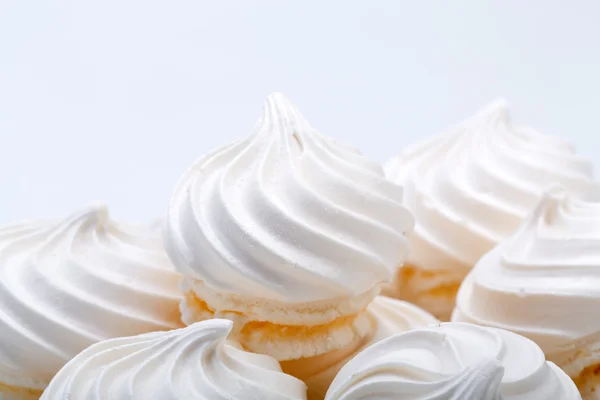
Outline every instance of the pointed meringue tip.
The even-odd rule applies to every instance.
[[[542,197],[545,198],[559,199],[563,199],[568,196],[568,189],[564,186],[560,184],[556,183],[554,183],[546,188],[543,193]]]
[[[497,98],[491,102],[486,106],[485,106],[479,114],[490,115],[495,115],[505,117],[509,117],[509,106],[507,101],[503,98]]]
[[[498,97],[489,103],[489,106],[494,106],[500,108],[508,108],[508,101],[503,97]]]
[[[532,214],[538,216],[538,217],[544,214],[552,213],[562,205],[569,201],[570,197],[569,192],[567,188],[560,184],[553,184],[545,189],[540,198]]]
[[[299,112],[295,106],[290,100],[287,96],[280,92],[273,92],[267,96],[264,104],[263,109],[265,113],[282,114],[298,114]]]
[[[302,127],[306,128],[310,126],[298,108],[291,102],[287,96],[280,92],[274,92],[267,96],[266,100],[263,106],[263,113],[257,124],[259,130],[263,130],[265,126],[270,127],[276,126],[280,127],[276,131],[283,135],[290,133],[290,130],[302,130]]]
[[[108,207],[106,204],[99,202],[94,202],[87,207],[81,211],[81,214],[89,218],[93,218],[97,219],[100,223],[104,223],[104,222],[109,220],[110,218]]]
[[[273,91],[275,92],[271,92],[267,97],[268,98],[286,98],[285,94],[283,92],[277,91]]]
[[[105,204],[101,203],[93,203],[82,209],[76,211],[70,214],[66,219],[68,221],[78,221],[83,222],[97,226],[104,227],[110,221],[110,217],[108,208]]]
[[[520,229],[515,233],[513,237],[516,238],[520,237],[523,232],[533,227],[537,226],[540,221],[544,220],[546,224],[553,225],[554,218],[560,208],[565,202],[569,198],[569,194],[567,190],[564,186],[558,184],[554,184],[544,191],[538,202],[527,218],[523,222]]]
[[[234,327],[234,323],[232,320],[219,317],[211,319],[198,322],[189,325],[189,329],[201,331],[205,329],[214,329],[218,336],[222,336],[223,338],[227,338],[232,332]]]
[[[284,94],[281,92],[273,92],[268,95],[266,99],[266,103],[271,104],[275,104],[280,106],[283,105],[292,105],[292,103],[288,97]]]

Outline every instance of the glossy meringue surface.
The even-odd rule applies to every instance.
[[[564,188],[557,187],[548,191],[529,218],[512,238],[484,256],[464,282],[459,292],[453,319],[504,328],[525,335],[538,343],[549,358],[561,366],[574,360],[574,354],[581,350],[581,357],[592,356],[591,351],[585,352],[586,347],[600,345],[600,321],[596,316],[600,307],[600,210],[600,203],[585,202],[568,193]],[[600,362],[600,354],[595,354],[596,362]],[[580,371],[568,371],[571,375]]]
[[[434,324],[439,322],[431,314],[420,308],[410,303],[385,296],[378,296],[369,306],[367,309],[370,315],[376,319],[378,328],[374,340],[379,340],[397,333]]]
[[[368,399],[389,400],[542,400],[573,400],[582,398],[574,384],[566,374],[553,364],[546,361],[542,352],[535,343],[523,337],[507,331],[458,323],[446,323],[421,329],[417,329],[382,340],[363,351],[342,368],[330,387],[325,400],[357,400]]]
[[[390,336],[416,328],[422,328],[439,322],[429,313],[410,303],[384,296],[377,296],[367,308],[367,315],[372,325],[372,334],[360,343],[358,347],[349,349],[344,349],[343,353],[325,355],[320,359],[306,359],[292,369],[287,364],[282,364],[284,370],[300,378],[307,384],[309,399],[323,399],[332,381],[340,369],[359,352],[371,345]]]
[[[511,120],[507,103],[503,100],[498,100],[449,132],[432,138],[409,148],[386,164],[386,174],[393,181],[404,186],[405,205],[415,214],[417,225],[411,237],[411,253],[407,262],[421,268],[432,269],[456,268],[468,271],[482,255],[515,232],[523,220],[534,207],[544,191],[552,184],[560,183],[582,198],[600,199],[600,187],[593,179],[593,166],[591,161],[578,155],[571,144],[556,137],[542,134],[530,128],[515,126]]]
[[[411,231],[414,223],[412,215],[402,204],[403,189],[387,180],[380,166],[367,160],[357,152],[314,130],[290,101],[282,94],[274,93],[267,98],[262,116],[250,136],[219,149],[199,159],[183,176],[172,195],[164,234],[167,251],[179,271],[189,278],[200,280],[214,289],[224,292],[297,303],[331,299],[365,293],[381,282],[390,281],[396,268],[402,264],[407,252],[406,233]]]
[[[181,325],[178,307],[181,296],[178,287],[180,276],[173,268],[162,246],[160,235],[147,226],[121,223],[110,219],[106,206],[95,206],[78,211],[63,219],[28,221],[0,228],[0,382],[6,385],[42,390],[58,370],[75,355],[93,343],[115,337],[176,328]]]
[[[230,320],[213,319],[193,324],[188,327],[167,332],[155,332],[132,337],[113,339],[96,344],[85,350],[70,362],[58,373],[42,396],[42,400],[80,399],[85,400],[145,400],[150,399],[173,400],[231,400],[235,399],[302,400],[306,398],[306,388],[303,382],[282,373],[278,362],[271,357],[246,352],[236,343],[225,340],[234,325]]]

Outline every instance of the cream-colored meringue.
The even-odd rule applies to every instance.
[[[63,365],[82,350],[92,344],[105,339],[180,327],[178,307],[181,297],[178,287],[179,274],[175,272],[162,246],[160,235],[147,226],[119,223],[110,219],[105,206],[87,208],[61,220],[28,221],[0,229],[0,383],[6,386],[42,391]]]
[[[503,330],[458,323],[446,323],[427,328],[414,330],[388,338],[369,347],[354,358],[338,373],[327,394],[326,400],[364,400],[368,399],[391,400],[557,400],[574,400],[582,399],[574,384],[566,374],[552,363],[546,361],[542,352],[535,343],[519,335]]]
[[[131,337],[108,340],[91,346],[72,360],[58,373],[42,396],[42,400],[62,400],[66,399],[89,400],[147,400],[151,399],[170,400],[306,400],[306,388],[303,382],[281,372],[279,363],[270,357],[246,352],[236,343],[225,340],[234,325],[229,320],[214,319],[197,323],[185,328],[166,332],[156,332]]]
[[[600,319],[597,314],[600,308],[600,203],[590,203],[576,199],[562,188],[552,188],[542,199],[530,217],[513,237],[484,256],[463,283],[459,292],[453,320],[470,322],[507,329],[528,337],[538,343],[548,358],[563,368],[570,376],[575,377],[587,366],[600,364]]]
[[[404,202],[415,215],[417,224],[410,238],[411,250],[407,263],[423,269],[460,269],[466,274],[482,255],[515,232],[521,222],[534,207],[544,190],[551,184],[561,183],[578,195],[587,198],[600,198],[600,186],[592,181],[593,169],[591,161],[576,154],[572,145],[556,137],[544,135],[529,128],[512,125],[506,101],[498,100],[450,132],[435,137],[409,148],[386,164],[386,174],[391,180],[404,186]]]
[[[343,352],[337,352],[325,355],[315,359],[308,359],[295,366],[294,375],[300,377],[308,386],[308,399],[323,399],[332,381],[341,368],[358,353],[371,345],[396,334],[418,328],[422,328],[439,322],[429,313],[409,303],[383,296],[377,296],[367,309],[367,315],[372,325],[371,334],[354,349],[348,349]],[[286,364],[282,364],[287,373]]]
[[[312,129],[297,109],[282,94],[274,93],[267,98],[263,115],[251,135],[202,157],[186,172],[174,191],[170,204],[164,232],[167,251],[179,271],[189,278],[198,280],[218,291],[294,303],[309,302],[363,294],[381,282],[390,281],[397,266],[401,265],[407,253],[406,233],[412,230],[413,218],[402,204],[402,189],[385,179],[381,167],[365,159],[356,151],[342,145]]]

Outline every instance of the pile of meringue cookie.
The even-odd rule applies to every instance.
[[[592,165],[563,140],[512,125],[505,102],[497,101],[451,130],[410,147],[382,167],[312,128],[282,93],[268,96],[262,116],[250,135],[203,156],[190,167],[176,185],[164,220],[148,225],[113,221],[105,206],[88,207],[62,219],[32,219],[0,229],[0,400],[322,400],[501,400],[600,400],[600,184],[593,180]]]

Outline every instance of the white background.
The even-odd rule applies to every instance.
[[[28,217],[62,215],[94,201],[106,202],[116,217],[146,220],[162,215],[173,185],[188,165],[205,152],[249,132],[259,114],[264,97],[273,90],[286,92],[318,130],[360,148],[367,155],[381,162],[400,150],[403,145],[451,126],[500,95],[509,100],[515,121],[571,139],[586,156],[600,157],[600,2],[586,1],[294,1],[42,1],[0,0],[0,223]]]

